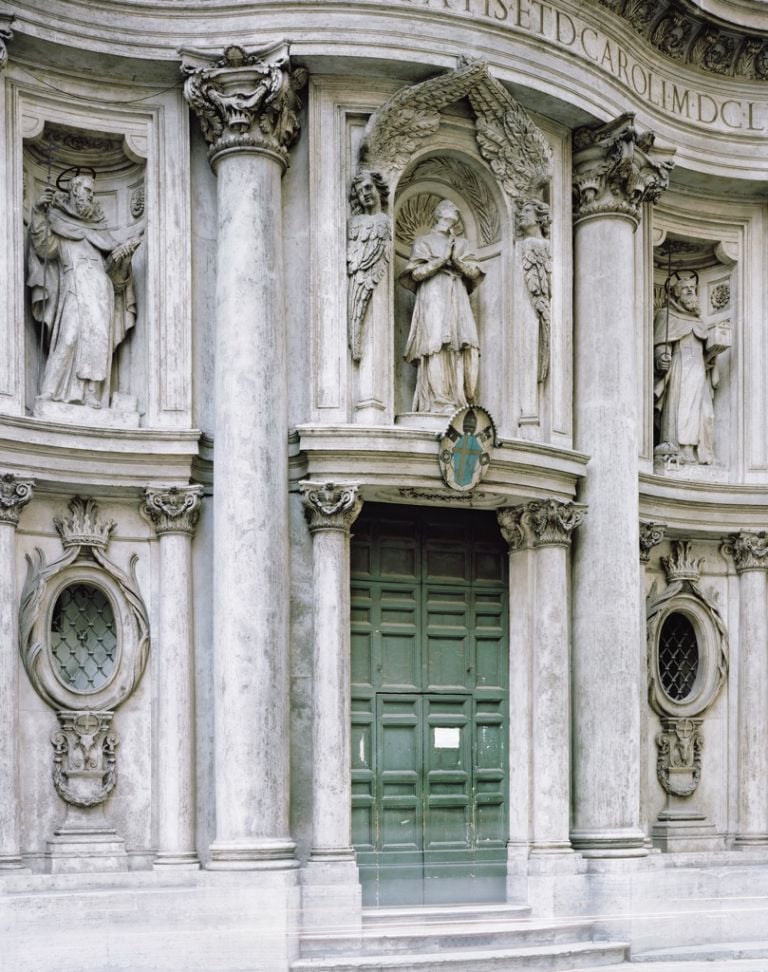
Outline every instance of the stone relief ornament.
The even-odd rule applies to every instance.
[[[0,523],[5,523],[17,527],[21,510],[32,498],[34,481],[22,479],[10,473],[5,473],[0,478]]]
[[[135,325],[136,309],[131,260],[141,241],[141,234],[124,243],[118,243],[108,230],[100,204],[94,200],[94,171],[74,167],[60,174],[55,187],[46,185],[32,208],[30,220],[27,285],[30,289],[33,318],[43,326],[46,358],[40,393],[36,401],[36,415],[44,411],[44,404],[49,401],[86,406],[93,409],[110,408],[112,363],[114,352]]]
[[[527,547],[529,538],[528,532],[524,524],[525,506],[505,507],[497,510],[497,521],[504,540],[506,541],[511,551],[519,550]]]
[[[634,113],[627,113],[601,126],[581,128],[574,133],[574,175],[573,180],[575,215],[577,219],[604,214],[623,214],[637,222],[641,205],[646,202],[656,202],[669,183],[669,177],[673,164],[670,154],[654,148],[655,136],[650,130],[640,134],[636,129]]]
[[[104,801],[115,786],[117,737],[111,727],[114,711],[135,691],[145,669],[150,645],[148,616],[135,574],[136,556],[132,557],[128,574],[108,559],[106,552],[116,523],[101,518],[94,500],[77,497],[70,502],[69,514],[53,518],[65,552],[60,559],[48,565],[40,548],[27,558],[27,574],[21,597],[19,617],[19,642],[23,665],[38,696],[56,711],[62,728],[52,738],[54,750],[54,782],[59,795],[72,806],[89,807]]]
[[[347,246],[348,304],[349,345],[353,360],[357,362],[361,357],[361,338],[363,325],[372,293],[385,274],[390,257],[391,231],[391,222],[386,210],[389,194],[388,185],[379,173],[361,169],[352,180],[349,197],[352,215],[348,223]]]
[[[710,464],[715,461],[714,442],[714,391],[720,382],[716,358],[731,346],[730,323],[725,322],[709,325],[701,319],[698,292],[698,276],[693,270],[670,276],[666,284],[667,299],[664,307],[656,312],[654,320],[654,358],[655,376],[654,395],[660,441],[653,454],[663,462]]]
[[[6,65],[8,60],[6,41],[12,39],[13,35],[10,25],[14,18],[12,15],[0,15],[0,72],[2,72]]]
[[[472,405],[461,409],[454,414],[440,440],[438,456],[439,466],[443,480],[448,487],[459,492],[469,492],[477,486],[485,474],[490,463],[492,450],[496,444],[496,433],[493,419],[485,409],[479,406]]]
[[[138,220],[144,215],[145,207],[145,190],[142,185],[133,190],[130,199],[130,211],[132,218]]]
[[[651,39],[661,52],[672,58],[679,59],[684,56],[693,30],[693,23],[680,13],[672,13],[671,15],[661,20],[655,29]]]
[[[203,134],[209,145],[210,159],[230,148],[250,147],[275,153],[287,165],[289,149],[297,142],[300,133],[299,112],[301,105],[298,93],[307,83],[308,73],[305,69],[291,67],[288,44],[282,41],[268,47],[249,52],[238,45],[229,45],[220,57],[214,57],[200,51],[182,50],[182,73],[186,75],[183,94],[199,118]]]
[[[194,535],[201,510],[202,497],[204,490],[202,486],[189,486],[164,489],[146,488],[145,493],[145,500],[142,508],[145,514],[152,520],[157,536],[172,533]]]
[[[398,182],[398,189],[402,191],[410,186],[422,181],[441,182],[452,188],[470,203],[477,222],[481,242],[485,245],[497,242],[501,235],[501,220],[498,208],[486,184],[479,178],[472,167],[458,159],[450,157],[431,157],[421,161]],[[407,202],[401,209],[398,215],[397,237],[410,245],[417,234],[406,224],[401,223]],[[416,224],[416,228],[431,221],[432,211],[427,219],[420,218]],[[432,196],[436,201],[440,198]]]
[[[311,533],[321,530],[336,530],[348,532],[362,509],[363,502],[356,485],[328,483],[322,484],[303,480],[299,485],[305,509],[303,510]]]
[[[110,795],[117,782],[117,763],[116,750],[120,739],[110,730],[113,712],[77,712],[59,711],[57,715],[62,726],[52,737],[54,752],[53,783],[59,796],[68,804],[84,808],[98,805]]]
[[[714,286],[710,294],[710,306],[713,312],[723,310],[730,304],[731,293],[729,283],[722,283]]]
[[[460,212],[451,200],[441,200],[435,208],[432,230],[414,239],[409,260],[399,278],[401,284],[416,294],[410,330],[404,352],[404,359],[418,368],[413,404],[414,412],[446,413],[465,407],[475,400],[479,370],[479,342],[476,324],[468,296],[482,281],[484,274],[471,251],[467,240],[455,232]]]
[[[538,322],[538,359],[537,378],[539,383],[545,382],[549,374],[550,356],[552,259],[549,237],[550,217],[548,204],[536,199],[529,199],[521,205],[517,220],[520,256],[527,291]]]
[[[681,719],[661,717],[662,730],[656,736],[657,750],[657,778],[666,793],[679,797],[688,797],[694,793],[700,781],[702,764],[702,754],[704,739],[701,729],[704,720],[687,718]]]

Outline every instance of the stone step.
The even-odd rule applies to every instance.
[[[480,920],[496,920],[503,921],[529,918],[532,907],[525,905],[503,904],[467,904],[402,907],[386,906],[363,908],[363,921],[366,926],[383,925],[413,925],[442,924],[446,922]]]
[[[722,960],[666,961],[637,963],[633,961],[627,961],[617,964],[583,968],[579,972],[768,972],[768,962],[763,959],[724,959]]]
[[[302,936],[301,947],[302,956],[325,956],[358,953],[363,955],[380,954],[436,952],[443,948],[498,949],[531,945],[561,944],[592,941],[593,923],[589,921],[565,920],[532,921],[521,919],[488,919],[479,915],[473,919],[465,916],[461,919],[421,925],[404,919],[400,922],[364,924],[361,936],[343,935],[326,932]]]
[[[515,948],[465,949],[446,948],[440,951],[405,954],[343,956],[299,959],[291,965],[292,972],[495,972],[517,972],[521,970],[538,970],[542,972],[570,972],[587,968],[595,969],[620,963],[626,954],[627,944],[615,942],[570,942],[562,944],[548,944]]]
[[[768,960],[768,941],[713,943],[699,946],[684,946],[655,949],[632,955],[633,963],[641,963],[646,971],[650,963],[671,962],[706,962],[709,970],[709,963],[716,961],[749,960]],[[762,962],[764,968],[768,971],[768,962]]]

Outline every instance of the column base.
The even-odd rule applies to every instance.
[[[176,870],[198,870],[202,867],[196,852],[178,853],[169,853],[158,853],[152,865],[154,870],[162,870],[169,868]]]
[[[0,872],[8,871],[9,872],[26,872],[30,871],[23,859],[20,855],[0,855]]]
[[[60,833],[47,841],[46,869],[50,874],[73,873],[116,872],[128,870],[128,860],[125,848],[125,842],[113,831],[98,835],[93,833]]]
[[[210,859],[206,866],[207,870],[273,870],[298,868],[298,863],[295,857],[295,843],[288,839],[255,838],[230,841],[218,840],[210,846]]]
[[[749,850],[753,848],[768,848],[768,833],[758,834],[740,834],[736,836],[733,843],[734,849],[739,850]],[[3,865],[0,862],[0,867]]]
[[[566,855],[575,853],[570,841],[533,841],[530,848],[530,856],[541,856]]]
[[[362,892],[354,853],[350,847],[350,856],[340,856],[339,850],[335,859],[315,857],[315,850],[301,874],[302,894],[302,936],[317,936],[317,944],[320,948],[319,955],[328,943],[321,940],[338,935],[346,939],[350,936],[360,936],[362,927]],[[304,941],[302,947],[312,951],[313,941]]]
[[[571,845],[585,858],[633,858],[646,857],[649,853],[644,832],[633,828],[597,832],[583,831],[572,831],[571,836]]]

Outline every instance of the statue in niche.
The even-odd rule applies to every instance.
[[[537,379],[539,383],[545,382],[549,374],[551,319],[551,286],[552,260],[549,238],[549,230],[551,222],[549,206],[541,200],[531,198],[522,204],[517,219],[518,232],[521,237],[520,244],[522,268],[527,289],[539,323]]]
[[[688,272],[673,274],[667,281],[667,303],[654,316],[655,405],[658,414],[659,442],[654,454],[661,459],[672,458],[684,463],[710,464],[714,462],[714,414],[713,393],[719,382],[719,374],[715,358],[729,346],[720,342],[723,337],[701,319],[698,292],[698,274]]]
[[[32,312],[35,320],[45,326],[48,348],[39,400],[86,405],[95,409],[109,407],[112,361],[115,350],[135,323],[136,312],[131,263],[133,254],[141,241],[140,235],[125,243],[118,243],[107,229],[100,204],[94,200],[94,172],[78,169],[66,184],[67,170],[58,177],[56,188],[46,185],[32,208],[29,233],[30,243],[27,285],[31,290]]]
[[[363,324],[372,293],[384,275],[389,259],[389,246],[391,239],[390,218],[385,212],[389,194],[389,190],[385,180],[379,173],[362,169],[354,178],[351,185],[349,197],[353,214],[348,225],[347,270],[349,278],[348,301],[349,344],[353,360],[358,362],[361,357],[361,340]]]
[[[468,241],[454,232],[460,218],[458,209],[451,200],[443,199],[435,207],[432,230],[414,239],[409,260],[399,279],[402,285],[415,292],[416,296],[410,330],[404,353],[405,360],[416,365],[418,370],[413,406],[415,412],[448,413],[475,402],[479,368],[479,344],[476,324],[468,296],[482,281],[485,274],[470,251]]]

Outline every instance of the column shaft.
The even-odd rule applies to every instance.
[[[568,633],[567,547],[553,545],[535,547],[536,597],[534,648],[532,655],[533,754],[532,819],[534,852],[570,851],[570,667]]]
[[[743,570],[739,576],[739,699],[738,808],[739,813],[737,843],[741,845],[768,844],[768,747],[765,742],[768,735],[768,587],[765,568]]]
[[[0,747],[0,870],[23,867],[20,852],[21,818],[19,783],[18,671],[19,667],[15,573],[16,569],[15,526],[10,523],[0,521],[0,617],[0,737],[3,741]]]
[[[155,865],[183,865],[198,867],[195,826],[195,696],[192,628],[191,537],[183,533],[169,533],[160,536],[160,564],[161,578],[159,624],[156,643],[158,690],[157,694],[158,770],[158,851]]]
[[[214,617],[216,832],[213,859],[238,863],[291,856],[294,847],[288,836],[288,594],[287,424],[281,221],[281,166],[275,157],[249,152],[222,155],[217,165],[219,220],[217,278],[215,462]]]

